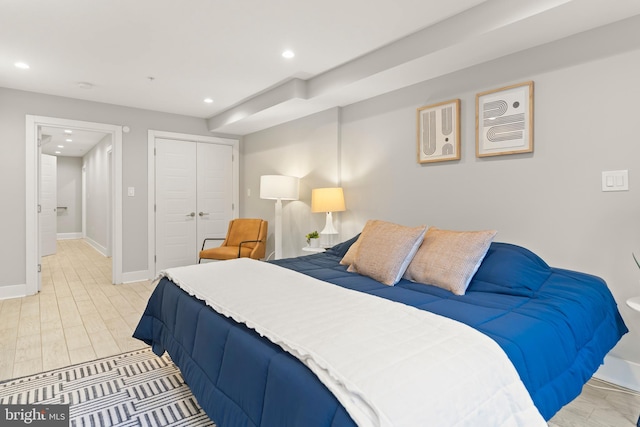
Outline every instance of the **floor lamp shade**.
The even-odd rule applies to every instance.
[[[327,212],[325,228],[321,232],[321,234],[338,234],[338,231],[333,227],[332,212],[338,212],[346,210],[343,191],[342,187],[336,187],[332,188],[320,188],[312,190],[312,199],[311,208],[312,212]]]
[[[275,228],[274,232],[275,238],[275,259],[282,259],[282,200],[298,200],[299,196],[299,178],[290,176],[276,175],[262,175],[260,181],[260,199],[267,199],[276,200],[275,209]]]
[[[260,198],[263,199],[298,200],[299,196],[299,178],[290,176],[278,175],[262,175],[260,181]]]

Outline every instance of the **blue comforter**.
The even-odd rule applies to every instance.
[[[493,243],[464,296],[458,296],[437,287],[402,280],[392,288],[348,271],[338,263],[354,239],[320,254],[276,261],[274,263],[341,286],[417,307],[463,322],[494,339],[509,356],[541,414],[548,420],[564,405],[580,394],[582,387],[602,362],[605,355],[627,331],[608,288],[601,279],[586,274],[550,267],[536,255],[521,247],[502,243]],[[219,426],[353,426],[353,422],[339,403],[311,372],[293,357],[247,328],[219,315],[164,278],[152,295],[134,336],[151,345],[157,354],[167,351],[178,366],[202,407]]]

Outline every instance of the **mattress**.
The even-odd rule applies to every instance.
[[[464,296],[457,296],[439,288],[402,280],[391,288],[364,276],[348,272],[339,262],[351,242],[347,242],[321,254],[275,261],[279,265],[339,286],[409,305],[465,323],[493,339],[509,357],[540,413],[548,420],[564,405],[580,394],[582,387],[602,362],[605,355],[627,331],[605,282],[594,276],[550,267],[532,252],[517,246],[494,242]],[[168,352],[182,371],[199,402],[211,417],[222,426],[248,425],[277,426],[291,425],[320,426],[346,426],[355,424],[332,394],[299,361],[253,331],[214,312],[201,301],[189,296],[168,280],[164,278],[158,285],[134,335],[151,345],[156,353]]]
[[[489,425],[496,427],[504,426],[539,427],[546,425],[510,361],[496,342],[482,333],[460,322],[400,303],[336,286],[295,271],[248,258],[239,258],[224,262],[171,268],[162,273],[187,293],[203,301],[217,312],[247,326],[296,357],[328,388],[360,427],[466,426]],[[433,387],[433,384],[447,384],[447,387]]]

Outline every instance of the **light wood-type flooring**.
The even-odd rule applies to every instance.
[[[0,380],[19,377],[95,359],[145,347],[144,343],[131,337],[152,290],[150,282],[140,282],[115,286],[111,284],[111,259],[103,256],[83,240],[59,240],[57,246],[57,253],[43,258],[42,289],[39,294],[23,298],[0,300]]]
[[[42,291],[34,296],[0,301],[0,381],[32,374],[145,347],[145,344],[131,337],[152,290],[152,285],[148,281],[119,285],[111,285],[111,259],[101,255],[83,240],[60,240],[57,254],[43,258]],[[552,427],[634,427],[640,412],[640,396],[593,378],[584,388],[581,395],[555,415],[548,424]],[[602,390],[600,386],[618,391]]]

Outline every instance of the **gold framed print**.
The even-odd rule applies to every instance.
[[[417,109],[417,159],[419,163],[426,163],[456,160],[460,160],[460,100],[456,99],[422,107]]]
[[[533,152],[533,81],[529,81],[479,93],[476,96],[476,156],[480,157]]]

